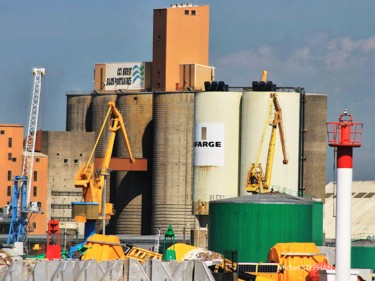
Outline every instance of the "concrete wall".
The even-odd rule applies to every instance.
[[[71,201],[81,201],[82,194],[82,190],[74,188],[74,179],[78,171],[87,161],[94,146],[95,140],[95,132],[67,132],[47,131],[42,133],[42,140],[41,151],[48,156],[49,160],[48,167],[48,206],[47,210],[48,215],[48,219],[54,218],[63,221],[70,220],[71,214]]]

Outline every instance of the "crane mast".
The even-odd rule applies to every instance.
[[[36,135],[37,129],[39,108],[41,92],[41,88],[42,78],[45,74],[45,68],[34,68],[33,70],[34,80],[33,93],[32,97],[28,128],[25,144],[24,154],[24,158],[22,170],[22,176],[27,176],[27,186],[26,190],[27,196],[26,204],[28,205],[30,201],[30,192],[32,183],[32,179],[34,156]]]

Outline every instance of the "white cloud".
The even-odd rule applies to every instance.
[[[293,46],[286,49],[285,47],[274,45],[265,45],[255,50],[243,50],[214,59],[213,63],[218,71],[217,74],[225,76],[225,78],[219,77],[219,79],[225,79],[242,84],[240,81],[246,81],[258,78],[263,69],[269,69],[269,72],[273,77],[282,78],[289,82],[290,77],[312,76],[327,75],[333,77],[342,76],[341,80],[352,77],[356,77],[361,70],[371,73],[375,73],[375,66],[373,63],[375,60],[375,37],[359,40],[355,40],[350,37],[330,38],[324,33],[320,34],[314,34],[314,39],[310,39],[305,41],[303,46],[293,48]],[[248,75],[254,73],[260,73],[250,78]]]
[[[362,48],[364,52],[368,52],[375,51],[375,36],[370,38],[369,38],[365,40],[364,41],[362,44]]]
[[[353,118],[365,124],[363,144],[364,155],[374,155],[371,143],[375,136],[375,129],[373,125],[373,110],[375,103],[375,87],[373,83],[375,75],[375,36],[357,40],[349,36],[337,38],[332,38],[326,33],[315,33],[299,46],[290,46],[286,47],[279,44],[265,45],[257,49],[243,50],[214,59],[212,63],[216,68],[217,78],[223,80],[231,86],[243,86],[250,85],[251,81],[259,79],[263,69],[269,69],[269,79],[279,86],[300,86],[310,93],[325,93],[328,97],[328,120],[335,120],[344,108],[349,108],[349,112],[353,114]],[[373,175],[368,169],[368,157],[359,154],[357,158],[358,168],[362,172],[357,174],[356,179],[372,179]]]

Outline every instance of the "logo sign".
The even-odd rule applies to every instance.
[[[225,136],[225,127],[224,123],[195,123],[194,148],[194,166],[224,166],[225,156],[225,142],[224,144]]]
[[[129,90],[141,90],[145,88],[145,62],[139,62],[137,63],[112,63],[106,65],[106,73],[105,90],[122,90],[120,89]]]

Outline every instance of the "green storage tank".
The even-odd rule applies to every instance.
[[[215,201],[210,202],[209,239],[209,249],[223,254],[230,258],[227,253],[237,251],[238,262],[265,262],[271,247],[280,242],[314,242],[313,239],[322,240],[317,233],[319,228],[322,229],[323,214],[319,204],[314,210],[313,202],[304,200],[300,198],[284,194],[256,194],[252,195]]]
[[[373,246],[352,246],[351,249],[351,267],[353,268],[370,269],[375,270],[375,247]]]
[[[317,246],[323,246],[323,242],[324,238],[323,237],[323,203],[320,201],[313,201],[312,208],[312,220],[311,218],[312,226],[312,240],[310,241],[314,242]]]

